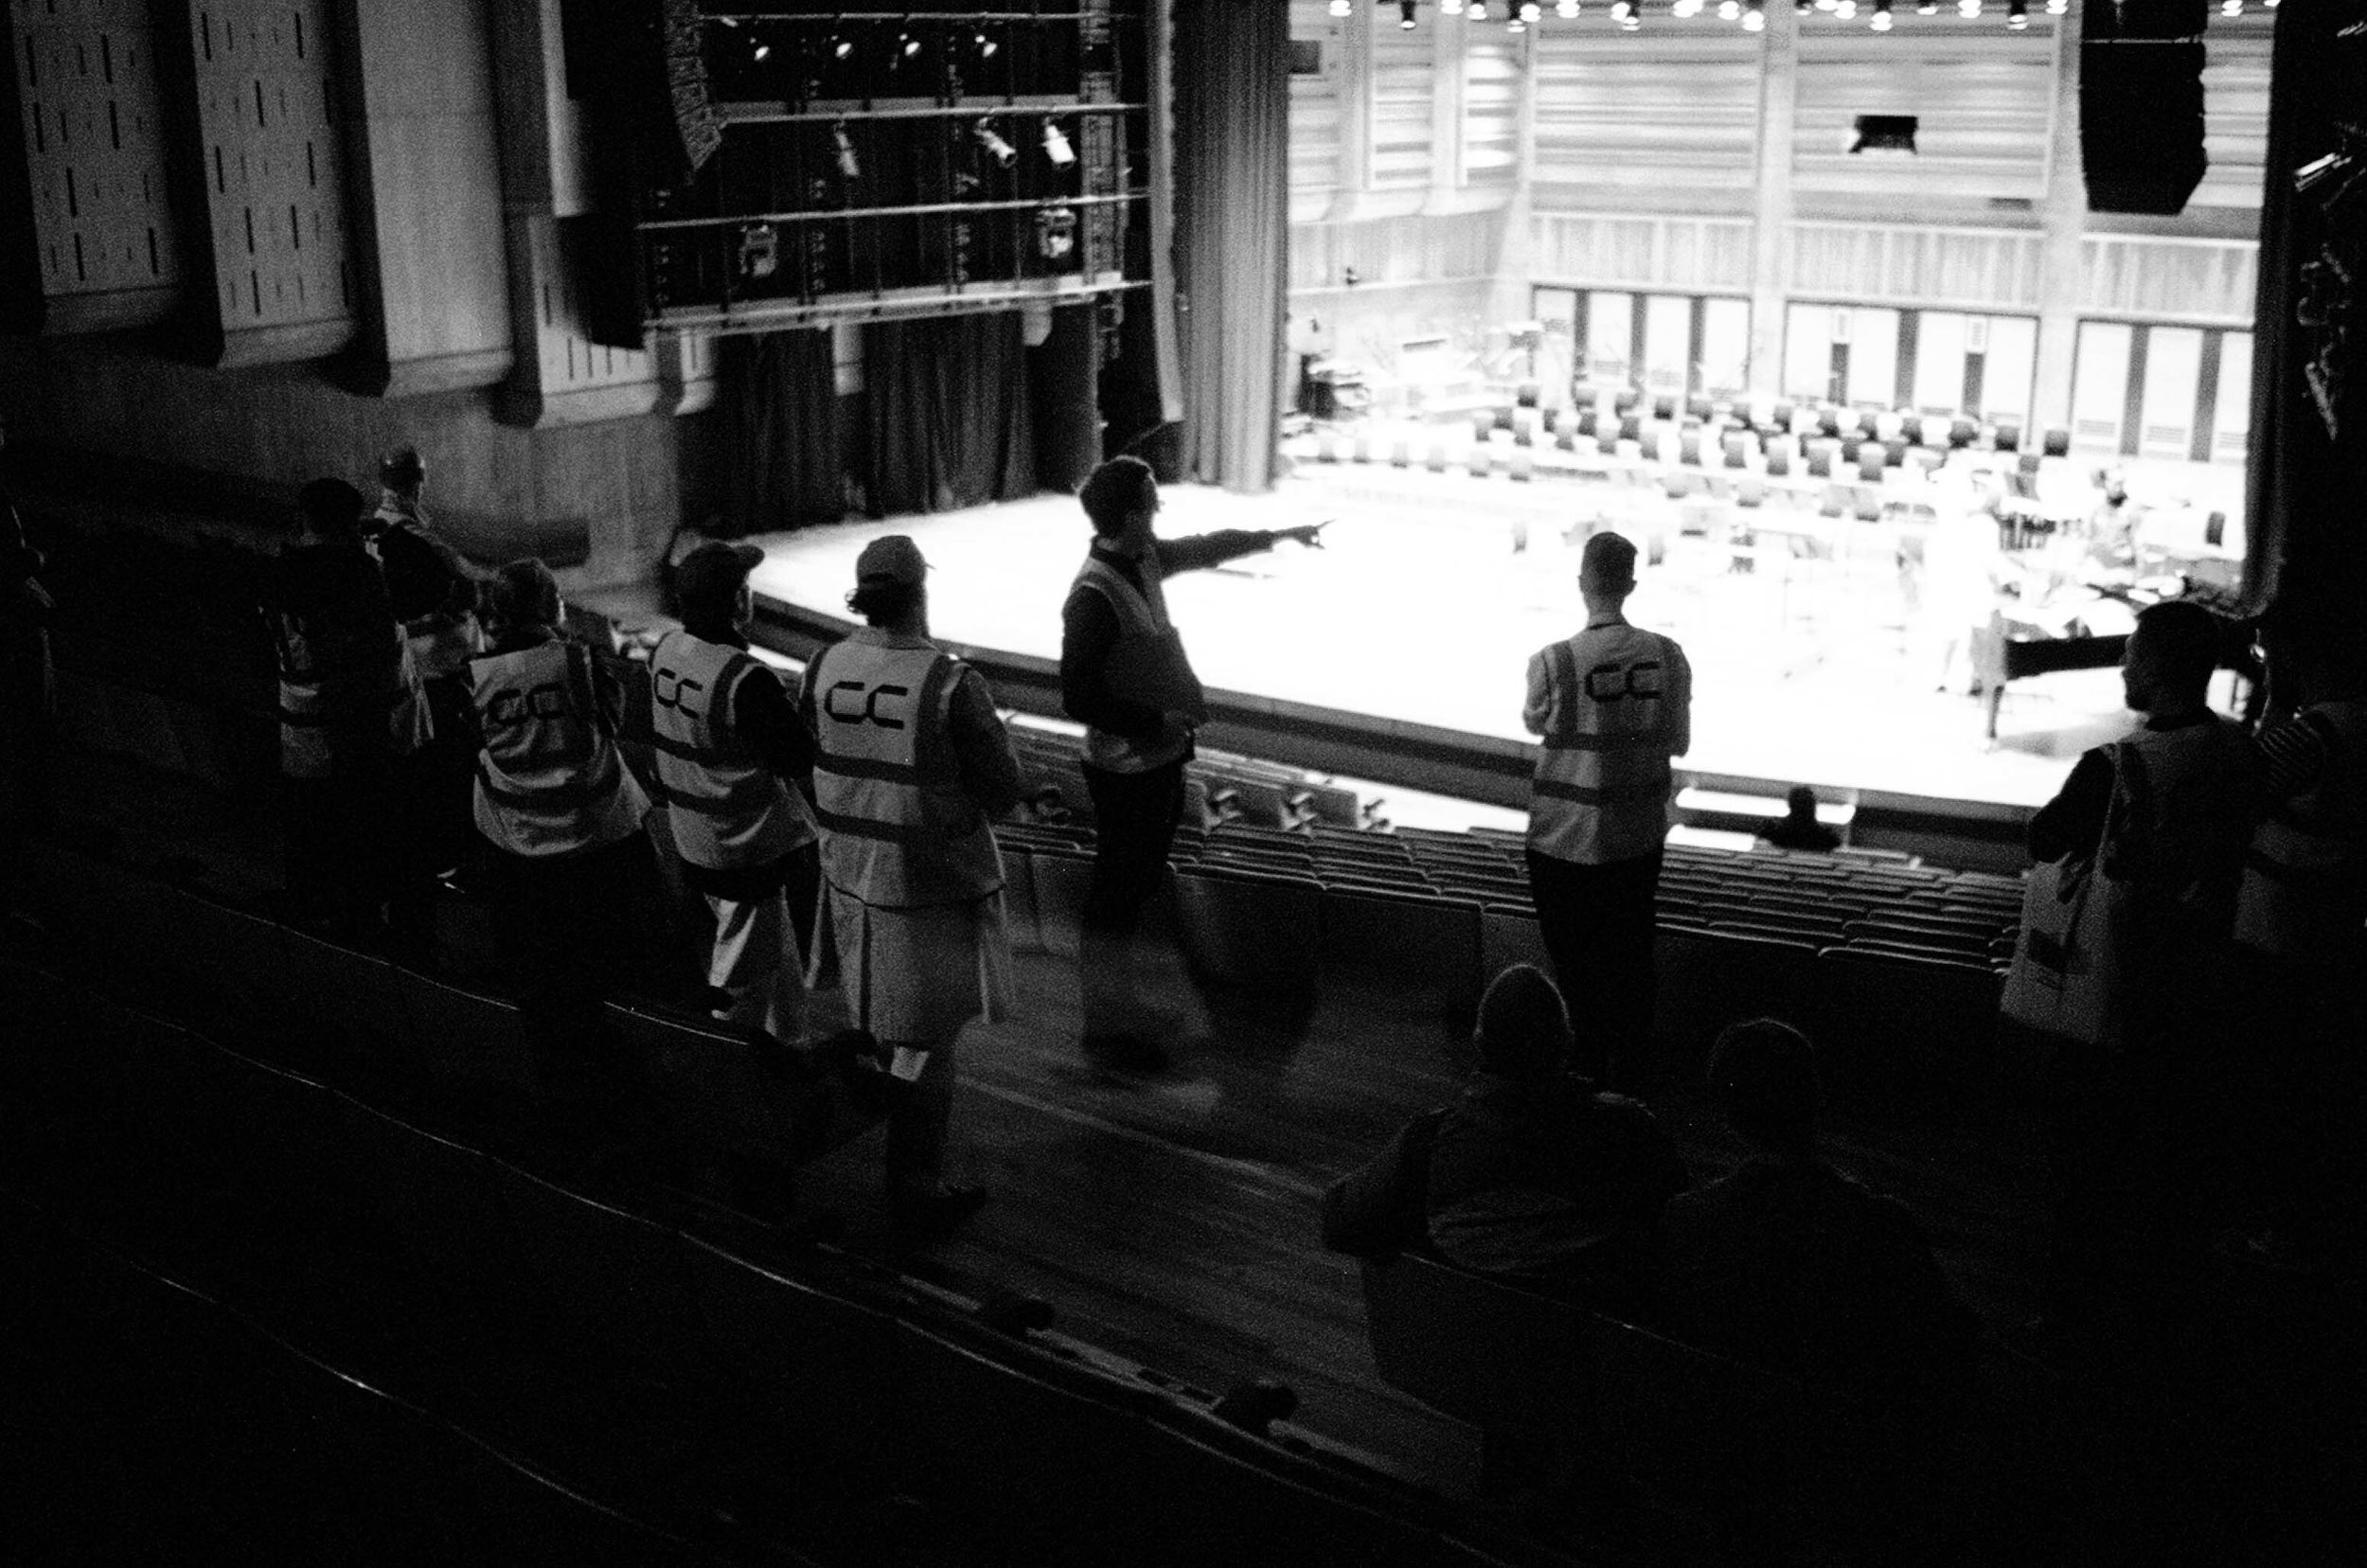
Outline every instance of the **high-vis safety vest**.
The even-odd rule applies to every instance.
[[[2312,706],[2298,716],[2324,743],[2324,761],[2317,780],[2306,792],[2280,804],[2256,829],[2250,846],[2239,894],[2235,932],[2238,942],[2274,956],[2300,962],[2356,953],[2367,909],[2367,702],[2354,700]]]
[[[432,737],[432,722],[418,673],[399,626],[391,620],[363,624],[333,615],[314,615],[282,609],[272,615],[277,654],[281,762],[284,776],[300,779],[329,779],[363,756],[409,756]]]
[[[910,908],[978,901],[1004,885],[999,851],[985,814],[962,791],[949,718],[954,691],[965,666],[934,646],[894,646],[874,633],[860,632],[819,653],[810,667],[801,702],[816,739],[815,810],[823,830],[822,869],[831,886],[875,907]]]
[[[1543,854],[1579,864],[1601,864],[1640,858],[1658,850],[1667,834],[1672,747],[1684,716],[1674,711],[1682,655],[1672,639],[1622,623],[1592,628],[1543,650],[1549,705],[1535,768],[1528,846]]]
[[[374,516],[382,528],[369,546],[387,574],[390,592],[400,610],[411,610],[413,601],[440,596],[447,584],[439,551],[450,549],[431,543],[427,525],[411,504],[388,491]],[[476,615],[466,610],[453,610],[440,606],[412,615],[404,622],[404,633],[422,680],[467,671],[470,660],[485,650],[484,631]],[[409,548],[389,544],[388,534],[408,533]]]
[[[758,660],[742,650],[676,632],[660,640],[651,657],[653,739],[660,782],[667,800],[672,830],[685,862],[717,870],[766,865],[812,841],[815,832],[802,799],[730,724],[731,697],[743,680],[774,678]]]
[[[1155,548],[1139,559],[1145,586],[1139,589],[1099,554],[1090,554],[1071,588],[1086,587],[1103,596],[1116,615],[1120,634],[1103,672],[1103,684],[1111,695],[1162,711],[1183,711],[1199,720],[1206,714],[1204,693],[1184,650],[1180,635],[1167,616]],[[1184,738],[1135,741],[1089,726],[1083,758],[1092,765],[1114,772],[1138,774],[1183,757],[1188,743]]]
[[[563,856],[624,840],[638,829],[649,808],[648,796],[624,764],[598,701],[589,651],[578,645],[556,640],[522,650],[477,658],[470,664],[473,701],[483,739],[474,789],[474,820],[481,834],[498,848],[521,856]]]

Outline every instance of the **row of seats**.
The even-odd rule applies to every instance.
[[[2018,879],[1948,872],[1846,854],[1830,857],[1710,851],[1671,845],[1664,872],[1658,936],[1660,1032],[1672,1051],[1665,1069],[1688,1077],[1724,1024],[1763,1013],[1798,1020],[1818,1033],[1841,1084],[1881,1093],[2025,1072],[2028,1064],[1999,1058],[1997,1013],[2020,896]],[[1547,962],[1514,835],[1269,831],[1229,824],[1199,837],[1181,837],[1171,866],[1173,933],[1197,972],[1217,985],[1312,999],[1326,978],[1340,978],[1462,1018],[1488,978],[1510,962]],[[1022,948],[1072,957],[1090,873],[1090,842],[1079,835],[1019,828],[1002,833],[1012,933]]]
[[[502,1328],[541,1368],[527,1386],[573,1389],[602,1413],[574,1456],[626,1471],[658,1454],[666,1472],[641,1475],[635,1503],[682,1498],[659,1532],[725,1529],[718,1486],[749,1488],[727,1500],[730,1513],[801,1541],[920,1530],[960,1561],[1199,1563],[1239,1560],[1475,1565],[1518,1560],[1521,1548],[1474,1539],[1483,1528],[1436,1494],[1396,1482],[1299,1429],[1277,1426],[1292,1402],[1286,1390],[1252,1384],[1220,1398],[1053,1331],[1041,1303],[987,1303],[822,1250],[767,1267],[697,1234],[571,1192],[479,1150],[394,1119],[349,1096],[214,1045],[180,1027],[116,1008],[77,984],[9,966],[8,989],[56,1023],[7,1067],[34,1103],[72,1101],[116,1137],[203,1146],[256,1187],[339,1214],[343,1240],[382,1242],[451,1310]],[[320,1311],[365,1322],[399,1308],[368,1290]]]

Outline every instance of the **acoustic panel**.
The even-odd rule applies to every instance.
[[[183,273],[175,224],[168,198],[150,7],[141,0],[10,0],[11,71],[19,116],[30,220],[0,239],[0,245],[30,251],[13,258],[31,296],[8,302],[12,315],[29,327],[58,332],[115,330],[151,324],[167,315],[175,302]]]
[[[202,164],[192,187],[202,191],[210,240],[213,292],[225,365],[324,357],[343,347],[355,330],[355,281],[349,253],[342,135],[329,63],[329,20],[327,0],[207,0],[185,9]]]
[[[1628,34],[1590,27],[1546,27],[1538,32],[1531,67],[1535,74],[1535,158],[1532,201],[1539,210],[1611,205],[1605,191],[1629,192],[1638,203],[1666,200],[1670,193],[1724,193],[1737,210],[1748,208],[1755,174],[1760,90],[1760,45],[1740,29],[1663,27]]]

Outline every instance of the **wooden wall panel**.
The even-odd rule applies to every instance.
[[[213,300],[222,365],[285,362],[328,356],[347,343],[355,327],[354,279],[348,252],[343,151],[329,58],[330,27],[323,0],[211,0],[182,9],[199,135],[197,179],[210,230]]]
[[[0,245],[27,248],[37,297],[11,302],[26,324],[59,332],[114,330],[153,323],[171,310],[183,276],[176,228],[168,199],[150,9],[144,0],[10,0],[9,35],[23,152],[31,198],[29,231],[0,235]]]
[[[2254,9],[2238,19],[2215,13],[2205,39],[2205,144],[2210,167],[2189,204],[2190,207],[2229,208],[2256,212],[2261,205],[2266,164],[2272,17]]]
[[[1356,271],[1359,286],[1453,280],[1493,281],[1499,269],[1503,247],[1503,220],[1486,214],[1447,217],[1393,217],[1337,223],[1293,224],[1290,239],[1290,289],[1296,291],[1345,285],[1348,269]]]
[[[1435,47],[1432,27],[1402,30],[1391,22],[1375,31],[1372,90],[1371,186],[1377,189],[1428,187],[1433,174],[1433,107],[1435,95]]]
[[[1830,20],[1823,12],[1803,22],[1800,37],[1794,174],[1798,195],[1950,200],[2043,197],[2048,174],[2056,44],[2053,20],[2035,14],[2026,32],[2008,31],[1995,13],[1966,23],[1950,11],[1931,17],[1905,15],[1888,35]],[[1856,116],[1871,114],[1918,116],[1917,153],[1912,158],[1851,154]]]
[[[1748,291],[1751,281],[1752,223],[1731,219],[1555,213],[1536,215],[1532,220],[1533,278],[1544,282],[1633,286],[1685,291]]]
[[[1532,200],[1539,210],[1611,205],[1608,190],[1642,204],[1664,203],[1674,191],[1723,193],[1735,210],[1748,209],[1754,174],[1761,50],[1756,40],[1734,27],[1663,26],[1629,34],[1596,26],[1557,27],[1547,23],[1535,42],[1536,148]]]
[[[2081,304],[2086,312],[2168,321],[2251,327],[2253,319],[2259,250],[2256,242],[2101,236],[2090,236],[2083,243],[2085,281]]]
[[[1519,177],[1518,110],[1523,67],[1521,45],[1499,28],[1472,29],[1467,38],[1463,64],[1464,77],[1461,182],[1466,185],[1510,185]]]
[[[1841,223],[1805,223],[1792,225],[1790,243],[1790,288],[1798,295],[1847,301],[1863,299],[2032,309],[2039,304],[2041,239],[2037,233]]]
[[[1328,16],[1325,0],[1290,0],[1290,33],[1293,43],[1312,43],[1321,53],[1321,73],[1292,76],[1290,82],[1289,155],[1290,217],[1294,223],[1321,218],[1332,203],[1339,178],[1344,110],[1339,88],[1341,70],[1340,53],[1347,34],[1344,24]]]

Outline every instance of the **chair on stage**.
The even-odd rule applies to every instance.
[[[1874,415],[1873,433],[1876,439],[1886,445],[1900,437],[1904,427],[1904,417],[1896,410],[1882,410]]]
[[[1467,457],[1468,469],[1472,477],[1484,479],[1487,477],[1491,470],[1493,455],[1492,448],[1484,441],[1471,445]]]
[[[1980,434],[1979,426],[1970,419],[1959,417],[1951,422],[1948,434],[1949,448],[1957,450],[1967,449],[1974,445]]]
[[[1841,444],[1829,437],[1820,437],[1809,441],[1806,446],[1806,472],[1809,477],[1827,481],[1833,476],[1835,456]]]
[[[1770,434],[1765,450],[1765,472],[1771,478],[1785,478],[1790,476],[1795,452],[1794,437],[1782,434]]]
[[[2044,433],[2042,449],[2045,456],[2057,458],[2068,457],[2071,447],[2070,431],[2060,428],[2050,428]]]
[[[1995,427],[1994,449],[2001,453],[2014,453],[2020,451],[2023,431],[2018,422],[2001,422]]]
[[[1674,395],[1661,394],[1655,396],[1652,402],[1652,418],[1664,421],[1674,421],[1678,416],[1679,401]]]
[[[1748,454],[1754,441],[1752,437],[1741,431],[1728,431],[1721,437],[1724,468],[1740,470],[1748,468]]]
[[[1700,426],[1687,426],[1679,435],[1679,461],[1687,466],[1698,468],[1702,465],[1702,434]]]
[[[1889,454],[1884,446],[1873,440],[1866,440],[1860,444],[1857,454],[1859,477],[1866,484],[1880,485],[1889,460]]]
[[[1821,406],[1816,410],[1815,428],[1818,434],[1825,437],[1839,437],[1843,430],[1842,411],[1829,404]]]

